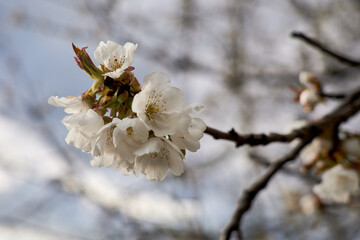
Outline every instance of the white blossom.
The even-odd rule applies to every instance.
[[[67,113],[72,114],[87,111],[89,108],[81,99],[80,97],[71,96],[59,98],[58,96],[50,96],[48,100],[48,104],[58,107],[65,107],[64,111]]]
[[[86,152],[90,152],[92,148],[92,143],[95,135],[98,131],[104,124],[103,118],[91,109],[90,109],[85,112],[82,112],[66,116],[61,122],[68,128],[69,132],[65,140],[68,144],[71,144],[80,149]]]
[[[313,194],[302,196],[299,202],[299,205],[302,212],[306,215],[310,215],[317,211],[319,209],[320,205],[320,203],[318,197]]]
[[[321,137],[317,137],[308,145],[301,151],[300,156],[302,163],[306,166],[310,166],[316,162],[320,157],[326,157],[328,153],[332,147],[333,143],[329,140]]]
[[[112,122],[108,123],[100,128],[96,134],[92,149],[92,153],[94,158],[91,162],[91,166],[103,167],[101,166],[108,167],[113,167],[120,164],[123,160],[120,155],[116,150],[113,139],[113,132],[116,127],[116,124],[121,120],[117,118],[113,118]]]
[[[302,91],[299,97],[299,103],[302,105],[305,112],[312,112],[317,103],[321,102],[321,96],[320,98],[319,93],[317,90],[311,89],[310,88]]]
[[[319,90],[321,86],[317,79],[316,78],[313,74],[305,71],[302,71],[299,75],[299,82],[308,88],[308,89]]]
[[[112,41],[108,41],[105,44],[102,40],[98,46],[94,53],[94,58],[110,72],[105,73],[104,76],[108,76],[112,78],[118,78],[127,68],[131,66],[134,58],[134,52],[138,45],[128,42],[123,46],[120,45]]]
[[[203,134],[206,128],[205,122],[199,118],[192,118],[189,113],[195,113],[201,110],[204,107],[200,105],[194,105],[189,107],[180,115],[179,120],[179,126],[186,126],[178,128],[175,134],[170,136],[171,140],[175,144],[181,149],[187,149],[192,152],[196,152],[200,148],[200,144],[199,140],[203,137]]]
[[[169,168],[173,173],[173,174],[179,176],[184,172],[184,166],[183,159],[184,157],[179,148],[170,141],[164,138],[155,137],[149,139],[142,147],[135,152],[137,156],[135,161],[134,170],[137,177],[141,172],[146,175],[147,179],[152,180],[162,181],[166,176]]]
[[[133,163],[135,159],[134,151],[142,147],[142,144],[148,140],[149,133],[147,128],[142,121],[137,118],[124,118],[124,119],[116,121],[116,127],[113,132],[113,142],[116,149],[123,159],[131,163]]]
[[[346,169],[341,165],[337,165],[324,173],[322,177],[322,182],[313,188],[314,193],[318,195],[322,201],[330,203],[348,203],[350,200],[350,195],[359,189],[359,177],[356,171],[351,169]]]
[[[129,175],[133,170],[135,157],[134,151],[142,146],[141,144],[145,142],[148,137],[148,131],[144,124],[140,120],[127,118],[123,119],[114,118],[111,122],[105,125],[98,131],[96,139],[94,142],[93,150],[92,152],[94,157],[91,163],[92,166],[103,167],[114,167],[115,170],[121,170],[122,174]]]
[[[183,126],[178,125],[179,114],[183,109],[184,101],[184,96],[180,89],[170,86],[170,77],[164,73],[152,73],[145,76],[144,78],[142,91],[135,96],[132,105],[132,111],[136,113],[140,120],[141,120],[153,131],[155,135],[160,137],[163,136],[175,134],[178,128]]]
[[[105,167],[109,168],[113,167],[116,170],[121,170],[122,174],[125,175],[130,175],[131,172],[133,172],[133,168],[134,164],[122,159],[119,153],[113,149],[107,149],[103,154],[98,156],[94,156],[90,163],[92,167]]]
[[[348,137],[342,144],[343,150],[344,150],[346,154],[353,156],[355,158],[356,158],[360,159],[360,138],[358,137]]]

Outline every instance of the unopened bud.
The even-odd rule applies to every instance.
[[[299,103],[303,106],[303,110],[308,113],[309,112],[313,111],[314,108],[316,104],[320,102],[322,100],[317,91],[310,89],[306,89],[302,91],[299,97]]]
[[[80,49],[73,44],[72,44],[74,52],[75,52],[76,56],[77,57],[74,57],[77,64],[80,68],[88,73],[90,77],[94,79],[96,81],[100,81],[101,83],[104,79],[103,75],[103,72],[95,66],[91,59],[86,51],[87,46]]]
[[[316,90],[321,90],[321,85],[320,83],[314,75],[308,72],[307,72],[304,71],[299,74],[299,79],[300,83],[307,87],[308,88]]]

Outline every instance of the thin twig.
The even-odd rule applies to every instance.
[[[238,232],[239,238],[242,239],[242,232],[240,228],[242,218],[245,213],[250,209],[254,199],[260,191],[266,187],[268,183],[275,174],[281,169],[283,165],[292,160],[296,158],[299,153],[316,135],[314,135],[311,138],[304,140],[295,148],[278,160],[272,163],[263,175],[258,179],[254,183],[244,190],[244,192],[242,196],[238,202],[236,209],[232,218],[228,224],[227,224],[222,232],[220,240],[229,240],[233,232]]]
[[[347,65],[354,67],[359,67],[360,65],[360,60],[356,60],[349,57],[343,55],[332,50],[325,46],[320,42],[308,36],[301,32],[292,32],[291,35],[293,37],[301,40],[317,49],[326,54]]]
[[[326,93],[322,92],[320,93],[321,97],[325,98],[336,99],[344,99],[346,96],[346,94],[338,93]]]
[[[308,174],[309,173],[304,173],[294,169],[286,167],[283,167],[282,170],[283,173],[289,175],[287,176],[292,176],[297,177],[301,179],[305,180],[313,184],[315,183],[319,183],[320,182],[320,178],[316,176]],[[272,162],[269,161],[262,156],[254,153],[250,153],[249,156],[251,159],[253,161],[263,166],[268,167],[270,166]]]
[[[290,142],[296,138],[301,137],[308,131],[304,128],[296,130],[288,134],[280,134],[276,133],[264,134],[249,134],[241,135],[237,134],[233,128],[229,132],[225,132],[209,127],[208,126],[204,132],[210,135],[216,139],[221,139],[230,141],[235,142],[237,148],[246,144],[252,146],[262,145],[266,145],[273,142]]]
[[[319,121],[310,123],[306,126],[302,128],[301,132],[303,132],[302,142],[294,149],[278,160],[272,163],[264,174],[248,188],[244,190],[244,194],[240,199],[230,222],[226,226],[222,232],[221,236],[221,240],[229,240],[233,232],[237,232],[239,236],[239,239],[242,239],[241,220],[243,216],[251,207],[252,203],[259,192],[266,187],[271,178],[288,162],[295,159],[296,157],[303,148],[316,137],[324,131],[332,127],[335,132],[340,124],[344,122],[360,111],[360,87],[359,87],[345,98],[343,102],[336,107],[333,111],[326,115]],[[288,134],[292,136],[292,133]],[[294,131],[299,132],[299,130]]]

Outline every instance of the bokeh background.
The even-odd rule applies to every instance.
[[[147,73],[159,71],[171,75],[173,85],[183,90],[188,104],[195,102],[204,104],[206,109],[201,116],[209,126],[222,130],[234,128],[241,133],[284,132],[297,120],[314,119],[329,111],[336,103],[328,100],[309,115],[303,113],[301,107],[292,101],[293,94],[289,87],[298,85],[298,75],[303,69],[315,73],[328,91],[344,92],[359,84],[359,71],[342,65],[289,36],[293,30],[303,31],[349,56],[360,57],[360,2],[356,0],[276,0],[272,1],[258,0],[160,0],[156,1],[138,0],[0,0],[0,239],[8,240],[23,239],[52,239],[217,239],[222,228],[230,218],[243,189],[261,174],[267,161],[274,160],[290,147],[285,144],[275,144],[265,147],[235,149],[233,144],[205,136],[201,142],[202,148],[196,153],[188,153],[185,160],[186,172],[179,178],[169,174],[163,182],[148,182],[144,176],[122,176],[120,172],[104,168],[92,168],[89,163],[91,156],[65,144],[66,129],[60,122],[65,115],[63,110],[47,105],[48,96],[78,96],[92,85],[92,80],[78,68],[73,58],[71,42],[80,47],[87,46],[91,56],[100,41],[110,40],[123,44],[128,41],[140,44],[135,53],[134,72],[140,82]],[[299,198],[310,193],[319,178],[299,173],[298,162],[279,174],[259,196],[252,209],[245,217],[243,226],[246,239],[360,239],[360,207],[358,194],[349,206],[331,206],[310,215],[304,214],[299,206]],[[359,131],[360,126],[358,117],[348,122],[343,128]]]

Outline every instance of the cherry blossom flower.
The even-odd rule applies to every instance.
[[[91,143],[93,135],[104,125],[103,118],[96,113],[87,106],[81,99],[81,97],[76,97],[72,96],[68,97],[63,97],[61,98],[52,96],[48,99],[48,103],[54,106],[61,107],[65,107],[64,111],[70,114],[63,119],[62,122],[67,128],[69,132],[64,140],[69,144],[71,144],[80,149],[86,152],[91,152]]]
[[[92,152],[94,159],[89,163],[95,167],[109,167],[107,168],[113,167],[117,170],[121,170],[123,175],[129,175],[133,169],[133,164],[134,160],[130,161],[123,159],[120,152],[115,148],[114,142],[114,129],[116,129],[116,125],[122,121],[122,120],[115,118],[111,122],[107,124],[100,128],[96,135],[95,139],[93,143]]]
[[[313,190],[316,195],[319,196],[322,201],[329,203],[348,203],[350,200],[350,195],[359,189],[359,177],[356,171],[351,169],[346,169],[341,165],[337,165],[324,173],[322,177],[322,182],[314,187]]]
[[[312,194],[302,196],[299,202],[300,210],[306,215],[310,215],[316,212],[321,206],[320,200],[319,199],[316,195]]]
[[[326,158],[333,145],[333,143],[328,139],[320,137],[317,137],[308,145],[300,152],[300,157],[302,161],[303,167],[308,168],[314,165],[320,158],[322,159]]]
[[[177,130],[180,126],[178,124],[179,114],[183,109],[184,101],[184,96],[180,89],[170,86],[170,77],[164,73],[152,73],[145,76],[144,78],[142,91],[135,96],[132,105],[132,111],[136,113],[140,120],[141,120],[154,132],[155,136],[163,136],[175,134]]]
[[[116,170],[120,170],[122,174],[127,176],[131,174],[133,172],[134,164],[127,161],[121,158],[119,152],[110,150],[109,149],[103,152],[103,154],[98,156],[94,156],[90,163],[92,167],[105,167],[109,168],[113,167],[115,171]]]
[[[91,109],[90,109],[85,112],[81,112],[79,113],[66,116],[61,122],[68,128],[69,132],[65,140],[68,144],[71,144],[80,149],[86,152],[90,152],[92,148],[92,144],[95,135],[98,131],[104,124],[103,118]]]
[[[317,90],[312,89],[308,88],[310,89],[304,89],[306,90],[302,91],[299,97],[299,102],[302,106],[305,112],[312,112],[315,107],[317,103],[321,102],[322,99],[321,98]]]
[[[128,42],[123,46],[111,41],[107,41],[107,44],[101,41],[98,46],[94,53],[94,58],[110,72],[105,73],[104,76],[108,76],[112,78],[119,78],[124,71],[129,67],[130,67],[133,61],[134,57],[134,52],[139,45]]]
[[[319,91],[321,89],[321,85],[320,83],[314,75],[308,72],[302,71],[299,75],[299,82],[305,86],[306,86],[306,88],[315,90]]]
[[[320,83],[314,75],[308,72],[301,72],[299,75],[299,79],[300,83],[304,85],[306,88],[301,91],[298,99],[300,104],[302,105],[305,112],[311,112],[315,108],[316,104],[322,101],[323,100],[320,94],[321,92],[321,85]]]
[[[343,143],[342,144],[343,149],[345,152],[347,154],[357,159],[360,159],[360,138],[358,137],[350,137],[346,139],[345,139]]]
[[[142,147],[135,152],[137,156],[135,161],[134,170],[137,177],[141,172],[146,175],[147,179],[152,180],[162,181],[166,176],[169,168],[176,176],[181,175],[184,171],[184,165],[183,160],[184,156],[178,147],[170,141],[164,138],[154,137],[148,140]]]
[[[112,122],[106,124],[99,129],[96,135],[94,145],[92,151],[93,156],[97,157],[104,154],[106,152],[111,152],[116,150],[113,141],[113,132],[116,127],[116,124],[121,120],[117,118],[113,118]]]
[[[58,107],[62,107],[66,108],[64,110],[65,112],[70,114],[82,112],[87,111],[89,108],[81,99],[80,97],[71,96],[59,98],[58,96],[51,96],[50,98],[49,96],[48,103],[51,105]]]
[[[113,132],[113,142],[116,149],[124,160],[126,160],[132,164],[135,160],[135,156],[134,152],[141,147],[143,143],[145,143],[148,139],[149,133],[147,128],[142,121],[137,118],[124,118],[124,119],[116,121],[116,127]]]
[[[127,72],[133,69],[132,64],[137,44],[128,42],[123,46],[111,41],[100,42],[94,54],[95,59],[101,64],[99,68],[94,65],[85,48],[78,48],[74,45],[75,59],[80,68],[88,73],[95,81],[91,87],[79,97],[68,97],[64,98],[50,97],[48,103],[52,105],[65,108],[65,112],[71,114],[64,118],[62,122],[69,131],[65,141],[86,152],[91,152],[93,158],[90,163],[95,167],[112,167],[116,170],[121,170],[126,176],[132,172],[137,176],[142,172],[149,180],[163,180],[169,169],[176,175],[181,175],[184,171],[184,165],[183,160],[186,149],[193,152],[197,151],[200,147],[200,141],[206,128],[204,121],[191,115],[199,112],[203,107],[195,104],[184,109],[185,100],[181,90],[170,85],[170,77],[164,73],[152,73],[145,76],[142,88],[133,73]],[[112,77],[115,81],[104,81],[105,77]]]
[[[198,105],[194,105],[189,107],[180,115],[179,120],[179,125],[184,127],[178,128],[175,134],[170,136],[172,142],[176,145],[181,149],[187,149],[192,152],[196,152],[200,148],[200,144],[199,140],[203,137],[203,134],[206,128],[205,123],[199,118],[191,118],[189,113],[195,113],[201,110],[203,106]]]

